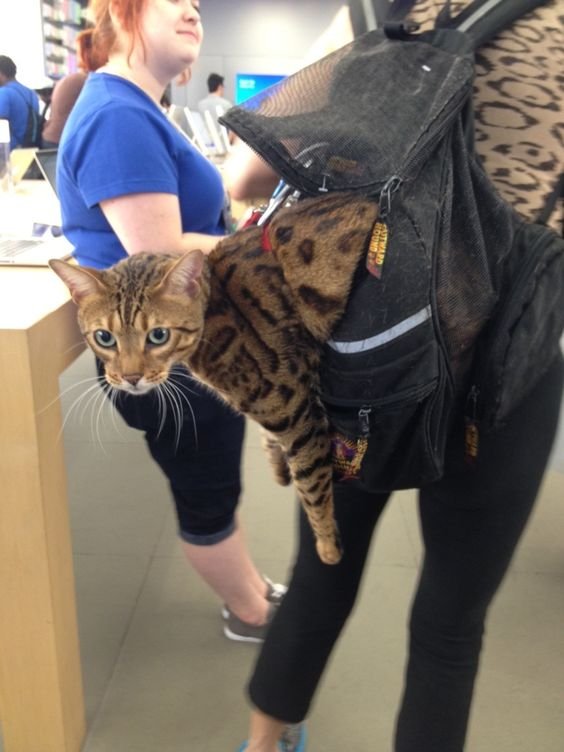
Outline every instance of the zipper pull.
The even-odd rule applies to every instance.
[[[358,418],[361,436],[357,437],[353,455],[350,461],[349,478],[357,478],[360,472],[362,462],[368,447],[368,439],[370,435],[370,415],[373,409],[369,407],[363,407],[359,409]]]
[[[360,427],[361,437],[368,437],[370,434],[370,415],[373,410],[369,407],[361,407],[358,413],[358,418]]]
[[[478,456],[479,450],[478,404],[480,393],[479,389],[476,385],[472,385],[467,397],[466,403],[465,426],[465,461],[471,464],[475,462]]]
[[[264,210],[256,223],[259,226],[266,224],[273,214],[295,193],[293,187],[281,180],[270,199],[268,204]]]
[[[400,177],[394,176],[386,182],[380,193],[378,218],[374,225],[370,239],[366,262],[367,271],[379,279],[381,278],[388,244],[388,219],[391,209],[391,203],[393,195],[400,187],[402,182]]]

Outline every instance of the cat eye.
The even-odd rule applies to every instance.
[[[112,333],[108,331],[101,329],[94,332],[94,338],[98,345],[105,348],[113,348],[116,344],[116,339]]]
[[[152,329],[147,336],[147,340],[149,344],[158,346],[165,344],[169,340],[170,334],[170,330],[162,327]]]

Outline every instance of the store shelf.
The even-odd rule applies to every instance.
[[[77,70],[76,40],[77,34],[86,26],[85,15],[87,0],[41,0],[44,49],[45,73],[51,79],[58,79]]]

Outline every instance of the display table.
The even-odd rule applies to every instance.
[[[0,580],[0,720],[5,752],[80,752],[85,733],[84,707],[76,613],[74,579],[68,508],[58,376],[85,349],[76,322],[76,310],[63,284],[49,268],[0,268]]]

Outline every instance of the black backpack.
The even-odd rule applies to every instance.
[[[564,323],[564,240],[546,226],[525,221],[501,198],[483,170],[473,150],[472,87],[475,49],[540,0],[500,0],[496,2],[476,0],[461,16],[451,19],[448,2],[433,31],[417,35],[409,25],[395,19],[227,112],[222,121],[265,159],[300,196],[313,196],[326,191],[347,191],[373,196],[379,204],[379,215],[369,240],[366,262],[359,268],[346,311],[325,349],[321,375],[321,396],[332,424],[335,468],[339,479],[360,478],[370,489],[383,491],[420,486],[442,477],[445,445],[455,406],[466,402],[467,430],[460,446],[470,460],[478,456],[480,432],[498,428],[556,358]]]
[[[32,107],[28,105],[28,117],[26,125],[26,129],[22,143],[22,147],[30,147],[41,148],[42,144],[42,136],[41,138],[43,121],[42,116]]]
[[[26,98],[20,89],[15,88],[15,90],[25,102],[27,109],[27,114],[26,129],[20,146],[24,148],[31,148],[29,147],[41,148],[42,144],[42,130],[44,118],[32,105]]]

